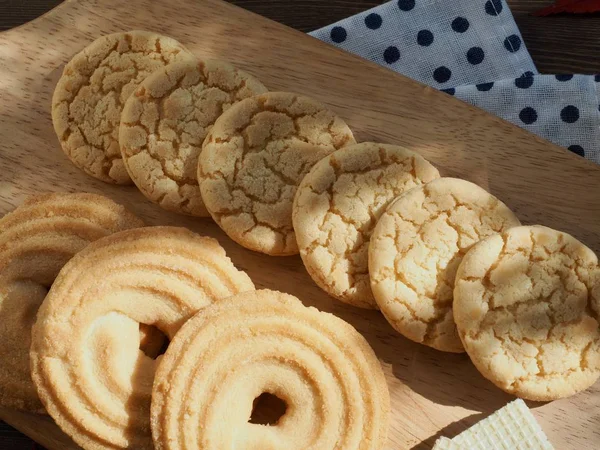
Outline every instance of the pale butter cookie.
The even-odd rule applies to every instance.
[[[315,165],[301,183],[296,194],[293,211],[293,221],[301,257],[308,272],[317,284],[332,296],[346,303],[365,308],[377,308],[370,286],[368,268],[368,249],[370,237],[378,219],[391,200],[414,187],[440,177],[437,169],[418,154],[398,146],[373,143],[361,143],[338,151],[325,158]]]
[[[236,269],[216,240],[199,236],[183,228],[163,227],[150,227],[121,232],[94,242],[68,262],[61,271],[39,311],[32,335],[31,362],[33,379],[41,399],[50,414],[65,433],[85,449],[152,449],[150,426],[150,401],[155,369],[160,358],[158,351],[166,339],[171,339],[186,320],[199,310],[222,298],[255,288],[246,274]]]
[[[457,333],[452,313],[453,292],[455,275],[463,256],[472,245],[491,234],[503,232],[509,228],[520,225],[519,220],[507,206],[482,188],[468,181],[452,178],[442,178],[412,189],[391,203],[376,225],[369,246],[369,270],[372,291],[379,307],[386,318],[395,329],[409,339],[447,352],[463,352],[464,348]]]
[[[45,412],[31,379],[29,356],[32,329],[38,309],[59,271],[72,256],[93,241],[121,230],[143,226],[143,222],[123,207],[102,196],[82,193],[74,194],[63,193],[41,195],[29,198],[24,204],[0,219],[0,405],[40,413]]]
[[[75,165],[90,175],[105,182],[130,185],[131,181],[122,161],[118,138],[122,106],[141,81],[157,69],[170,63],[192,55],[174,39],[149,32],[136,30],[107,35],[96,40],[78,54],[66,65],[55,89],[52,101],[52,118],[55,130],[64,152]]]
[[[304,176],[316,162],[337,149],[355,142],[351,131],[342,120],[320,103],[307,97],[285,92],[272,92],[244,100],[230,107],[216,122],[204,143],[198,166],[198,179],[203,200],[212,217],[231,238],[246,248],[272,255],[289,255],[299,253],[292,224],[292,203],[298,185]]]
[[[388,430],[390,403],[387,385],[379,361],[365,339],[349,324],[330,314],[306,307],[295,297],[274,291],[263,290],[237,295],[203,311],[188,321],[174,339],[159,365],[154,384],[151,416],[154,442],[157,450],[204,449],[208,450],[241,449],[331,450],[336,449],[376,450],[384,447]],[[276,396],[285,403],[285,413],[271,425],[251,423],[254,400],[266,393]]]
[[[540,226],[524,226],[510,229],[499,235],[490,236],[472,247],[464,257],[456,276],[453,311],[458,331],[466,350],[474,364],[483,375],[503,390],[523,398],[538,401],[548,401],[572,395],[591,386],[600,376],[600,295],[597,257],[591,250],[568,234]]]
[[[243,99],[266,92],[266,88],[253,76],[221,61],[189,59],[171,64],[159,69],[143,81],[126,102],[122,112],[119,139],[124,164],[133,181],[145,196],[167,210],[202,217],[210,217],[202,201],[197,179],[198,159],[204,139],[217,118],[234,103]]]

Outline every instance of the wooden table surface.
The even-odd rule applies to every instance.
[[[600,15],[588,16],[562,16],[543,18],[530,16],[531,12],[552,3],[552,0],[507,0],[512,10],[528,48],[540,72],[545,73],[600,73],[600,58],[598,52],[600,41]],[[302,31],[310,31],[357,13],[382,3],[382,0],[230,0],[232,3]],[[14,27],[33,19],[59,4],[62,0],[0,0],[0,31]],[[0,449],[20,450],[38,448],[30,439],[0,421]]]

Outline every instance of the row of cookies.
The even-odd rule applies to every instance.
[[[353,327],[334,316],[303,305],[291,295],[266,290],[256,291],[248,275],[235,267],[216,240],[176,227],[143,227],[142,221],[109,199],[93,194],[50,194],[33,198],[0,220],[0,315],[4,324],[0,332],[3,360],[0,369],[0,405],[42,413],[47,411],[64,431],[85,449],[173,449],[192,448],[231,448],[241,445],[262,448],[383,448],[386,440],[390,408],[389,391],[379,362],[365,339]],[[252,423],[253,401],[266,392],[283,400],[287,409],[274,428]]]
[[[54,92],[52,104],[53,124],[63,150],[75,165],[100,180],[120,184],[134,183],[146,197],[168,210],[200,217],[212,216],[229,236],[245,247],[272,255],[298,254],[292,226],[291,208],[297,185],[315,163],[332,152],[355,142],[352,132],[342,120],[320,103],[305,96],[282,92],[269,92],[255,77],[222,61],[200,61],[174,39],[143,31],[132,31],[104,36],[93,42],[67,64]]]
[[[410,189],[376,210],[370,210],[357,200],[352,203],[353,220],[344,223],[339,209],[333,213],[327,209],[342,194],[363,198],[380,193],[385,186],[362,184],[362,189],[333,187],[321,183],[325,178],[309,174],[303,184],[311,185],[304,197],[296,197],[294,223],[304,220],[304,230],[312,228],[313,238],[301,253],[314,279],[332,295],[347,301],[348,297],[338,296],[334,289],[342,283],[334,283],[323,274],[344,266],[339,260],[360,261],[363,272],[339,271],[337,280],[348,281],[350,274],[360,273],[365,280],[364,291],[398,332],[410,339],[442,351],[467,352],[473,363],[484,376],[506,392],[531,400],[548,401],[572,395],[591,386],[600,377],[600,270],[595,253],[569,234],[541,226],[523,226],[506,205],[480,187],[464,180],[449,178],[438,178]],[[360,229],[365,254],[362,260],[354,259],[342,244],[350,234],[340,232],[349,222],[352,229]],[[307,214],[308,210],[318,211],[323,215]],[[370,176],[364,170],[359,176]]]
[[[442,351],[467,352],[480,372],[503,390],[527,399],[548,401],[572,395],[591,386],[600,376],[600,271],[595,253],[568,234],[540,226],[521,226],[518,218],[505,204],[479,186],[464,180],[439,177],[438,171],[418,154],[399,147],[380,144],[362,143],[336,151],[315,164],[300,184],[294,201],[293,222],[300,253],[309,274],[322,289],[338,300],[363,308],[379,308],[390,324],[405,337]]]
[[[310,275],[320,287],[337,299],[356,306],[380,309],[395,329],[411,339],[444,351],[463,352],[466,338],[455,325],[453,309],[455,277],[463,257],[472,245],[493,235],[507,233],[520,222],[502,202],[472,183],[454,179],[439,179],[439,171],[415,152],[396,146],[372,143],[356,143],[350,129],[342,120],[318,102],[297,94],[278,92],[255,95],[249,90],[245,99],[230,94],[261,83],[232,69],[224,71],[239,82],[225,83],[226,75],[210,77],[206,63],[192,62],[186,54],[185,60],[163,66],[145,79],[133,94],[128,96],[118,124],[122,162],[142,192],[165,207],[181,212],[183,207],[198,206],[199,216],[207,211],[229,236],[244,247],[271,255],[300,254]],[[520,356],[508,360],[511,371],[523,378],[533,358],[541,366],[541,343],[529,348],[518,347],[518,352],[529,355],[525,363]],[[590,332],[582,347],[596,354],[597,338]],[[120,52],[118,44],[106,59],[128,59],[128,51]],[[496,286],[485,281],[485,295],[491,295]],[[595,267],[594,256],[587,255],[584,266]],[[580,361],[584,358],[582,349],[568,345],[563,350],[579,349]],[[542,284],[553,286],[548,272]],[[593,307],[587,316],[597,322]],[[552,311],[546,313],[546,320],[553,323]],[[588,371],[588,363],[581,363],[581,371]],[[520,293],[528,293],[527,285],[522,285]],[[548,370],[538,367],[538,373],[545,374]],[[587,291],[593,286],[584,282]]]
[[[587,247],[568,234],[540,226],[521,226],[517,217],[505,204],[479,186],[461,179],[439,177],[438,171],[418,154],[399,147],[380,144],[362,143],[336,151],[314,165],[300,184],[293,206],[293,222],[300,253],[308,272],[319,286],[336,299],[356,306],[379,309],[394,329],[411,340],[448,352],[467,352],[480,372],[503,390],[527,399],[547,401],[572,395],[591,386],[600,375],[600,272],[596,255]]]

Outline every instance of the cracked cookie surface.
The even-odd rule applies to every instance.
[[[75,56],[66,66],[53,94],[52,105],[52,117],[54,128],[64,152],[75,165],[90,175],[103,181],[118,184],[130,184],[131,180],[123,164],[118,139],[121,111],[128,97],[146,77],[156,70],[170,63],[192,56],[183,46],[173,39],[146,31],[135,30],[128,32],[114,33],[97,39]]]
[[[390,204],[377,223],[369,245],[369,270],[373,294],[383,314],[394,328],[409,339],[443,351],[463,353],[464,349],[457,332],[452,313],[454,279],[461,260],[470,247],[483,238],[519,225],[519,221],[508,207],[481,187],[467,181],[453,178],[441,178],[413,189]]]
[[[200,61],[191,59],[167,65],[146,78],[126,102],[122,112],[119,139],[124,164],[133,181],[145,196],[167,210],[202,217],[210,217],[201,197],[197,179],[198,158],[205,138],[218,117],[233,104],[243,99],[266,92],[266,88],[257,79],[225,62],[212,60]]]
[[[342,119],[319,102],[307,97],[287,92],[271,92],[240,101],[227,110],[217,121],[205,140],[198,167],[198,179],[204,204],[217,224],[235,241],[249,249],[272,255],[289,255],[299,253],[292,223],[292,203],[299,183],[314,164],[334,151],[355,142],[351,131]]]
[[[465,256],[457,272],[453,310],[460,337],[472,361],[483,375],[506,392],[531,400],[548,401],[572,395],[591,386],[600,376],[600,297],[598,259],[590,249],[568,234],[540,226],[524,226],[513,228],[501,234],[488,237],[474,246]]]
[[[391,200],[410,189],[439,177],[438,170],[417,153],[398,146],[372,143],[360,143],[335,152],[315,165],[299,186],[293,208],[293,221],[301,257],[307,270],[315,282],[332,296],[346,303],[365,308],[378,308],[370,287],[368,268],[368,249],[370,237],[378,219]]]

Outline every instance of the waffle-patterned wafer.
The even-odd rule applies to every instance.
[[[517,399],[452,439],[441,437],[436,443],[433,450],[554,450],[552,446],[538,423],[525,404],[523,400]]]

